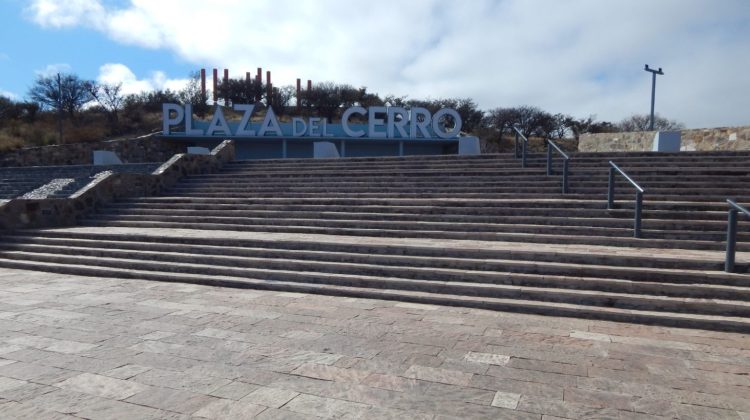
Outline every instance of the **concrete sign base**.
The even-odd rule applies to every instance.
[[[653,146],[652,151],[661,152],[679,152],[681,147],[681,131],[660,131],[655,134],[653,142]]]

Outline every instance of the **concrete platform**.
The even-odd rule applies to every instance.
[[[0,272],[0,417],[44,419],[181,418],[482,418],[503,419],[606,418],[644,419],[659,418],[750,419],[750,339],[749,335],[508,313],[461,308],[293,293],[219,288],[198,285],[74,276],[5,269]]]

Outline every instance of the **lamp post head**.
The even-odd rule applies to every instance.
[[[661,67],[657,68],[659,69],[657,70],[650,68],[648,64],[646,64],[644,68],[644,70],[655,74],[662,75],[664,74]]]

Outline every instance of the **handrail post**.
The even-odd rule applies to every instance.
[[[527,162],[527,146],[526,141],[523,141],[522,144],[522,168],[526,168]]]
[[[608,182],[607,205],[607,209],[613,209],[614,205],[614,179],[615,171],[614,167],[610,167],[609,170]]]
[[[515,133],[514,153],[515,158],[519,158],[519,135],[517,131]]]
[[[634,224],[634,238],[641,238],[642,212],[642,208],[643,194],[641,191],[637,191],[636,194]]]
[[[728,214],[727,240],[725,264],[725,272],[729,273],[734,272],[735,266],[736,235],[737,227],[738,210],[730,207]]]
[[[553,173],[552,168],[552,146],[547,141],[547,154],[546,159],[547,157],[546,166],[546,175],[550,177]]]
[[[569,160],[564,158],[563,163],[563,168],[562,189],[562,193],[564,194],[568,193],[568,178],[569,164]]]

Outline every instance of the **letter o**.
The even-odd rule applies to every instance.
[[[448,108],[438,110],[433,116],[432,121],[432,128],[434,132],[439,138],[444,139],[454,138],[458,136],[462,127],[462,119],[456,110]],[[441,130],[440,121],[442,117],[447,115],[453,117],[455,124],[452,130],[448,132]]]

